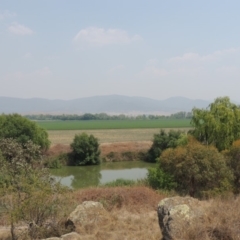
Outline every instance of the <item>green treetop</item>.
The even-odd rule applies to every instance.
[[[39,145],[42,150],[44,150],[48,149],[50,145],[50,141],[48,139],[48,135],[46,131],[38,126],[35,122],[31,121],[24,117],[18,114],[12,114],[6,115],[2,114],[1,116],[0,114],[0,139],[7,138],[12,138],[19,142],[20,143],[24,144],[28,142],[29,140],[33,142],[34,144]]]
[[[228,97],[219,97],[212,103],[211,103],[207,109],[200,109],[196,108],[192,109],[193,115],[191,122],[192,126],[193,124],[194,129],[192,133],[198,140],[208,145],[211,144],[216,146],[219,151],[229,148],[234,141],[240,138],[240,108],[236,105],[232,103]]]

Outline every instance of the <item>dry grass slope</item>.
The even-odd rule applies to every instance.
[[[74,210],[75,206],[79,205],[84,201],[92,200],[93,201],[100,201],[108,212],[107,221],[105,221],[100,224],[93,222],[83,226],[77,226],[76,230],[84,240],[88,239],[107,240],[105,239],[114,240],[132,239],[141,240],[149,239],[156,240],[161,238],[161,234],[158,223],[156,208],[158,202],[166,196],[157,193],[153,190],[146,187],[115,187],[113,188],[92,188],[75,191],[69,194],[69,205],[65,207],[70,208],[69,213]],[[9,229],[5,229],[7,225],[3,226],[4,221],[2,220],[2,227],[0,227],[0,240],[10,240],[9,235]],[[27,240],[25,235],[25,238],[21,238],[18,240]]]
[[[93,224],[82,227],[80,226],[76,229],[83,237],[83,239],[94,239],[103,240],[107,239],[111,240],[130,239],[143,240],[147,239],[158,240],[161,238],[161,233],[158,224],[156,209],[158,202],[165,197],[146,187],[116,187],[112,188],[93,188],[76,191],[73,194],[73,199],[79,203],[85,201],[91,200],[101,202],[110,214],[110,219],[101,226],[97,226]]]
[[[231,197],[224,199],[218,199],[208,200],[212,203],[208,213],[206,211],[205,221],[199,222],[195,222],[191,225],[187,227],[185,226],[181,226],[183,230],[181,234],[179,235],[179,239],[194,240],[240,240],[240,196],[236,197]]]
[[[74,191],[69,194],[69,203],[67,207],[70,213],[77,205],[89,200],[101,202],[109,213],[105,221],[99,224],[93,222],[83,226],[77,226],[76,231],[81,235],[81,239],[86,240],[107,240],[135,240],[160,240],[162,236],[159,228],[156,210],[158,202],[166,196],[146,187],[107,187],[103,188],[91,188]],[[234,197],[230,196],[223,199],[215,199],[209,200],[210,207],[206,213],[203,221],[194,222],[190,225],[185,225],[179,226],[182,230],[177,240],[240,240],[240,197]],[[4,225],[5,221],[1,219],[0,240],[10,240],[9,236]]]

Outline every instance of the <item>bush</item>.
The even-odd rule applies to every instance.
[[[147,177],[147,181],[150,187],[151,187],[154,189],[172,190],[173,189],[176,187],[176,183],[174,182],[174,178],[170,174],[163,172],[163,171],[160,167],[158,168],[149,168],[148,171]]]
[[[187,136],[183,133],[185,132],[171,130],[167,133],[163,130],[161,130],[159,134],[154,134],[153,144],[152,145],[148,152],[147,162],[155,162],[160,156],[163,151],[168,148],[174,148],[178,146],[178,145],[182,145],[187,143]]]
[[[30,139],[34,144],[39,145],[42,150],[46,150],[48,149],[50,145],[50,141],[48,139],[48,135],[46,131],[38,126],[37,124],[18,114],[12,114],[6,115],[2,114],[1,116],[0,114],[0,138],[12,138],[23,144],[27,143]]]
[[[73,165],[78,165],[76,166],[85,165],[93,165],[100,164],[100,153],[98,140],[92,135],[87,135],[86,133],[82,133],[82,134],[75,135],[73,142],[71,145],[72,151],[72,161]]]
[[[177,190],[181,193],[188,194],[193,197],[196,196],[201,197],[208,196],[221,193],[227,191],[232,190],[232,185],[233,175],[231,171],[227,165],[224,157],[215,147],[211,146],[205,146],[195,141],[190,141],[187,146],[181,146],[174,149],[168,149],[163,152],[160,158],[160,166],[162,170],[166,173],[171,174],[174,178],[174,180],[177,184]]]

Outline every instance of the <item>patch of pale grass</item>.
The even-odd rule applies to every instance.
[[[73,140],[75,134],[80,134],[84,132],[88,134],[92,134],[98,139],[100,143],[104,143],[125,142],[131,142],[148,141],[152,141],[153,139],[153,135],[159,133],[160,129],[111,129],[107,130],[55,130],[50,130],[48,131],[49,137],[50,140],[52,145],[61,144],[69,145]],[[178,130],[187,131],[190,129],[188,128],[183,128],[177,129],[175,127],[174,130]],[[168,131],[173,128],[167,128],[169,129],[164,130]]]
[[[77,231],[79,231],[83,237],[83,239],[90,239],[107,240],[105,239],[114,240],[121,240],[125,239],[138,240],[147,240],[145,239],[154,240],[159,240],[162,236],[158,225],[158,221],[156,211],[142,211],[136,215],[124,210],[124,207],[120,210],[113,210],[110,214],[111,221],[107,222],[101,226],[92,224],[93,226],[88,225],[88,226],[78,228]]]
[[[10,227],[2,227],[1,225],[0,230],[0,240],[11,240],[11,238]]]

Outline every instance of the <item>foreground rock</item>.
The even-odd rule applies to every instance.
[[[189,197],[174,197],[170,198],[166,198],[160,201],[158,205],[158,215],[159,225],[163,236],[162,240],[169,240],[178,239],[179,235],[183,230],[188,228],[193,222],[200,221],[204,221],[205,214],[207,211],[206,209],[208,205],[204,201],[200,201],[196,199]]]
[[[103,224],[104,222],[109,220],[109,213],[106,211],[101,203],[92,201],[86,201],[79,205],[78,205],[74,211],[70,214],[66,223],[66,227],[68,228],[72,228],[73,231],[77,226],[92,225]]]
[[[109,221],[110,217],[108,212],[106,211],[101,203],[92,201],[86,201],[81,204],[77,206],[73,212],[69,215],[68,219],[65,224],[65,226],[69,231],[73,231],[73,232],[63,235],[60,237],[53,237],[45,239],[43,240],[77,240],[84,239],[84,235],[83,237],[81,233],[81,228],[82,228],[90,226],[92,227],[90,229],[94,230],[94,227],[98,228],[98,225],[101,225],[108,221]],[[77,228],[77,232],[80,232],[80,234],[74,232]]]

